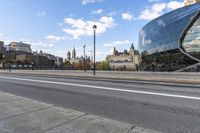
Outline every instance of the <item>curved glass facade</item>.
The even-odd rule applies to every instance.
[[[176,53],[181,53],[180,48],[181,47],[185,52],[190,53],[200,53],[200,4],[193,4],[195,5],[186,6],[173,11],[166,14],[155,19],[146,25],[140,30],[139,39],[139,50],[142,55],[154,55],[160,53],[168,52],[169,53],[174,53],[173,50]],[[183,32],[187,32],[186,33],[184,37],[184,40],[180,41],[181,35],[182,37]],[[193,19],[193,18],[198,15],[197,19],[195,19],[195,22],[191,23]],[[190,30],[185,28],[190,27]]]
[[[186,52],[191,53],[199,53],[200,51],[200,15],[198,18],[192,26],[188,31],[186,35],[182,44],[182,45]]]

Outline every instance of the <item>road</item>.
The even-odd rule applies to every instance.
[[[94,77],[99,79],[99,78],[103,79],[107,78],[108,79],[118,79],[131,80],[135,80],[140,81],[140,80],[153,82],[153,81],[157,82],[158,81],[162,82],[179,83],[200,84],[200,73],[196,72],[197,73],[191,72],[147,72],[142,72],[120,71],[96,71],[96,76]],[[41,76],[46,75],[54,77],[54,76],[59,77],[64,77],[68,76],[73,77],[82,77],[94,78],[93,75],[93,71],[88,71],[86,72],[78,70],[33,70],[35,71],[27,70],[12,70],[12,75],[13,73],[18,74],[25,75],[29,74],[34,75],[39,75]],[[0,70],[0,73],[9,74],[9,71],[7,70]]]
[[[0,91],[8,92],[14,94],[52,104],[66,108],[69,108],[87,113],[101,116],[123,122],[127,122],[131,124],[145,128],[168,133],[179,132],[183,132],[199,133],[200,129],[200,86],[196,85],[167,84],[163,83],[159,84],[148,82],[139,81],[135,82],[128,82],[117,80],[101,80],[82,78],[73,78],[67,77],[63,78],[59,78],[32,76],[25,76],[0,74]]]

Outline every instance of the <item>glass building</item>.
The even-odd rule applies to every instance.
[[[200,62],[200,5],[199,3],[180,8],[170,12],[166,14],[155,19],[146,25],[140,30],[139,41],[139,50],[142,56],[142,66],[143,70],[150,70],[153,65],[153,69],[160,71],[172,71],[187,67],[196,63]]]
[[[31,53],[32,51],[30,46],[31,45],[26,43],[20,42],[13,42],[9,44],[9,45],[11,49],[11,50],[19,52],[24,52]]]

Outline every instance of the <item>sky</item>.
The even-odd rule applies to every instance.
[[[106,55],[111,54],[115,45],[117,50],[122,51],[125,49],[129,49],[132,42],[137,49],[139,32],[142,27],[153,19],[168,12],[181,7],[184,6],[183,0],[0,0],[0,40],[5,41],[5,45],[13,41],[21,41],[32,44],[31,45],[32,50],[37,51],[41,51],[66,58],[66,53],[74,48],[77,50],[77,56],[83,55],[83,45],[86,45],[86,52],[88,56],[92,55],[93,49],[93,31],[92,26],[97,24],[96,49],[96,59],[99,61],[106,59]]]

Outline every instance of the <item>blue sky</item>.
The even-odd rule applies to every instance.
[[[107,54],[111,54],[114,46],[119,50],[129,49],[132,42],[135,46],[137,48],[139,30],[147,23],[151,20],[167,12],[183,6],[183,0],[0,0],[0,40],[3,40],[7,44],[12,41],[21,41],[30,43],[33,50],[40,50],[66,58],[66,53],[74,47],[77,49],[77,55],[81,56],[83,52],[83,45],[86,45],[86,51],[89,56],[93,48],[93,34],[92,25],[95,24],[98,26],[97,31],[97,60],[105,60]]]

